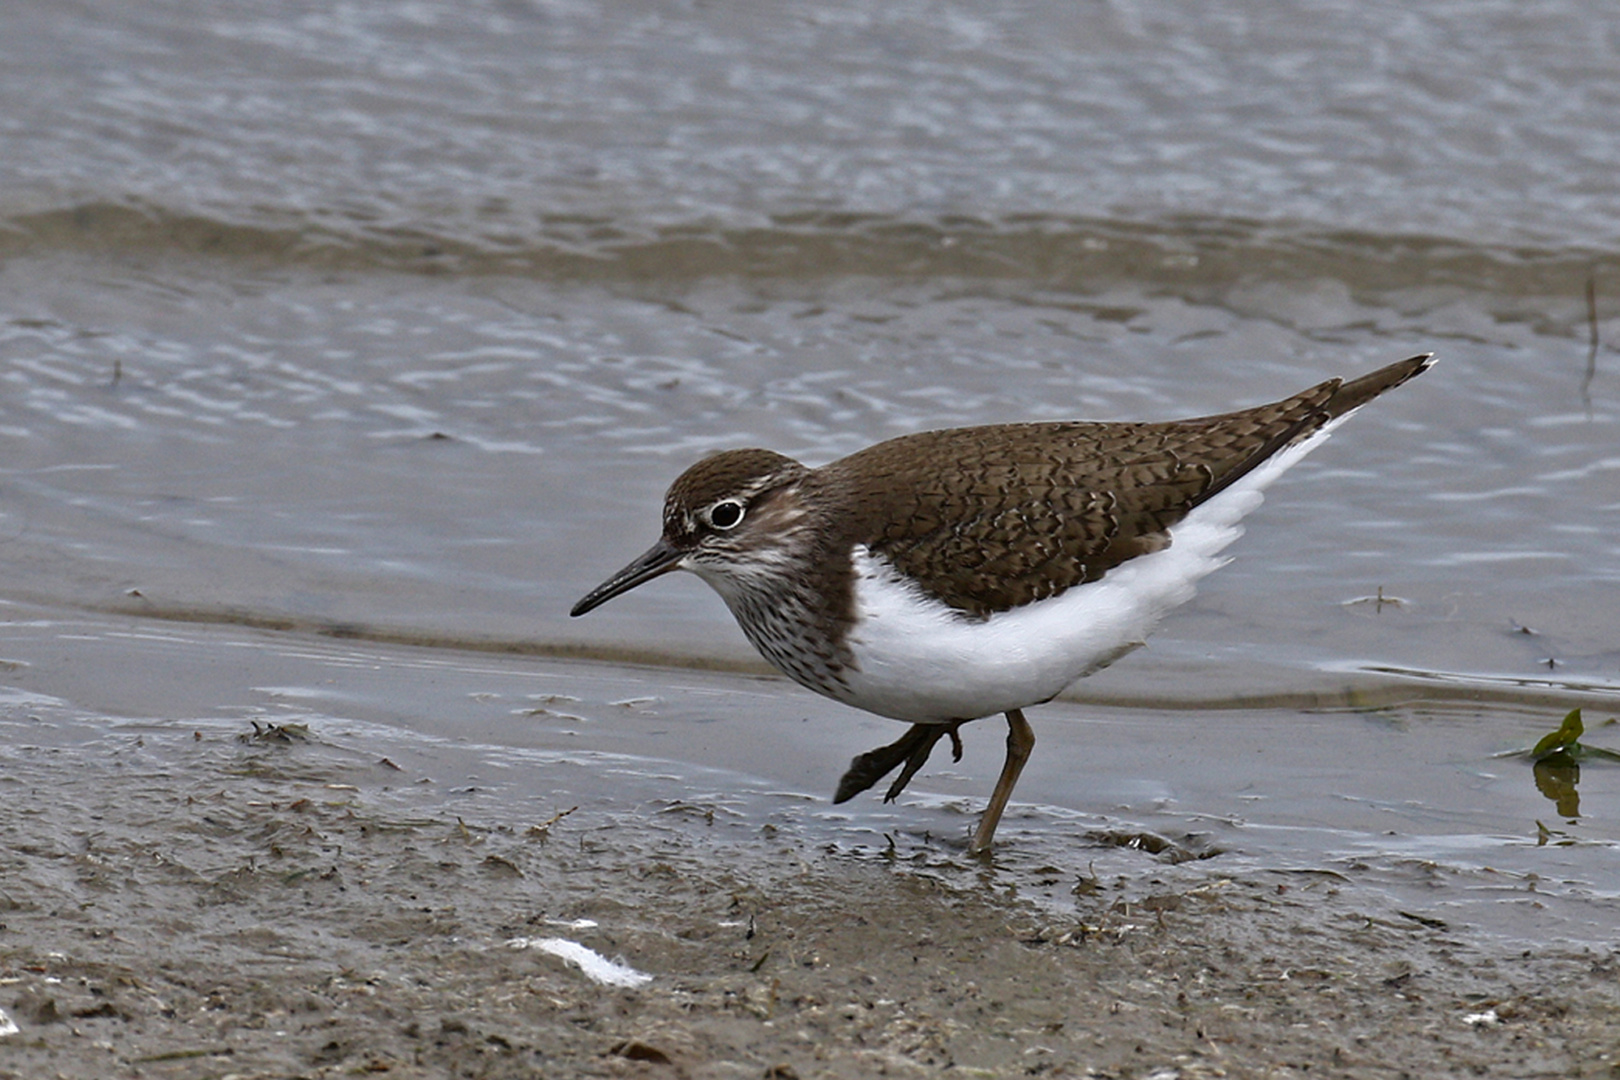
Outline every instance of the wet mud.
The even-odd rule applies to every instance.
[[[362,759],[295,725],[152,733],[75,751],[42,743],[17,755],[0,788],[0,1008],[16,1031],[0,1038],[0,1077],[650,1077],[1040,1076],[1142,1078],[1251,1077],[1615,1076],[1620,1044],[1619,957],[1597,949],[1507,950],[1419,912],[1388,912],[1335,873],[1175,877],[1176,850],[1143,851],[1136,872],[1103,880],[1050,867],[1046,901],[952,843],[903,836],[881,851],[807,842],[696,800],[527,812],[458,812],[459,793],[385,759]],[[651,978],[635,988],[605,985],[565,958],[528,946],[538,939],[567,941]]]

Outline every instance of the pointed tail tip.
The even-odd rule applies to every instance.
[[[1436,352],[1425,352],[1396,363],[1373,373],[1369,378],[1387,374],[1397,377],[1389,385],[1397,385],[1426,371],[1436,363],[1438,358]]]
[[[1376,378],[1387,374],[1393,377],[1383,389],[1391,389],[1429,370],[1438,360],[1437,354],[1433,352],[1425,352],[1389,366],[1381,371],[1372,373],[1368,378]]]
[[[1437,353],[1426,352],[1395,363],[1343,383],[1327,406],[1331,416],[1341,415],[1406,382],[1428,370],[1437,361]]]

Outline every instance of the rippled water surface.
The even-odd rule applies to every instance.
[[[696,580],[665,579],[580,620],[567,607],[653,539],[664,487],[710,449],[762,444],[817,464],[888,436],[941,425],[1041,418],[1169,418],[1238,408],[1424,351],[1441,364],[1364,412],[1273,489],[1233,557],[1144,649],[1036,718],[1042,745],[1019,795],[1036,807],[1018,842],[1050,854],[1078,833],[1138,828],[1191,836],[1258,864],[1337,867],[1368,859],[1390,889],[1433,878],[1462,904],[1559,875],[1570,904],[1617,894],[1614,774],[1588,765],[1582,810],[1559,816],[1526,764],[1494,757],[1585,706],[1593,742],[1620,746],[1620,16],[1588,5],[1372,4],[1262,15],[1240,3],[1169,12],[1129,5],[825,4],[789,16],[744,4],[25,2],[9,6],[0,38],[0,598],[13,614],[2,638],[18,693],[44,696],[92,727],[100,717],[186,721],[327,689],[309,713],[360,738],[470,739],[518,755],[551,738],[608,755],[641,783],[771,800],[822,798],[844,762],[894,729],[779,683],[692,674],[690,665],[753,670],[720,601]],[[524,652],[553,659],[501,660],[502,694],[658,701],[635,720],[583,705],[565,736],[546,728],[544,703],[476,718],[431,697],[486,693],[471,649]],[[981,724],[975,772],[929,772],[910,811],[946,832],[983,795],[999,738]],[[842,817],[819,801],[784,825],[860,843],[907,822],[874,804]],[[320,633],[370,640],[365,665],[329,664]],[[1507,938],[1536,937],[1535,917],[1469,915]],[[1594,915],[1562,909],[1547,932],[1600,937]],[[615,780],[530,781],[611,799]],[[663,664],[661,669],[555,666],[564,656]],[[307,648],[320,658],[275,677],[277,652]],[[394,671],[362,692],[361,668]]]

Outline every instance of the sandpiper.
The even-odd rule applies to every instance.
[[[905,763],[884,799],[895,799],[946,734],[959,760],[961,723],[1001,713],[1009,723],[1006,761],[968,850],[985,852],[1035,740],[1022,712],[1138,647],[1165,613],[1193,597],[1197,581],[1223,563],[1218,554],[1241,533],[1240,519],[1262,502],[1262,491],[1364,403],[1428,369],[1434,356],[1425,353],[1347,382],[1331,379],[1280,401],[1225,414],[1170,422],[1040,422],[934,430],[890,439],[815,469],[767,449],[724,450],[690,467],[668,490],[659,542],[575,604],[574,617],[672,569],[692,571],[716,589],[758,652],[792,680],[843,703],[914,725],[897,742],[855,757],[834,796],[841,803]]]

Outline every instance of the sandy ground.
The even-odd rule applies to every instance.
[[[1431,919],[1366,914],[1351,886],[1332,875],[1209,876],[1193,887],[1161,886],[1149,858],[1139,879],[1060,881],[1063,904],[1033,903],[952,845],[908,839],[886,854],[814,848],[747,823],[716,827],[713,808],[681,803],[609,813],[587,807],[552,821],[467,819],[440,800],[413,807],[391,761],[345,762],[299,735],[247,730],[232,738],[198,732],[191,761],[120,750],[97,765],[41,747],[0,779],[0,1007],[17,1031],[0,1038],[0,1077],[662,1077],[1071,1076],[1084,1078],[1552,1076],[1620,1076],[1620,957],[1588,951],[1497,955]],[[637,989],[602,986],[569,962],[514,940],[565,938],[653,977]]]

